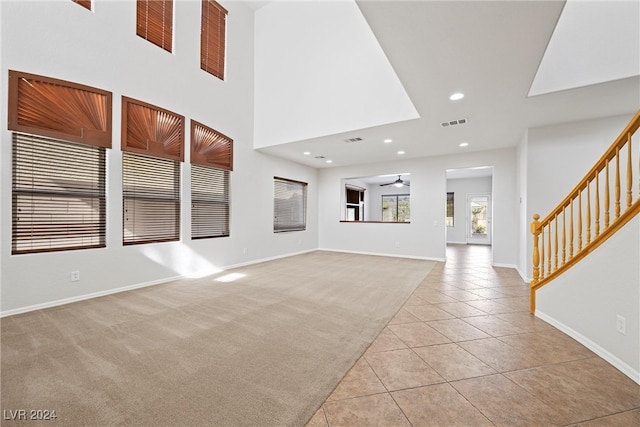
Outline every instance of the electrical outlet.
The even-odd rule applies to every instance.
[[[80,272],[78,271],[72,271],[70,280],[73,282],[81,280],[80,279]]]
[[[617,332],[623,335],[626,335],[626,320],[623,316],[617,315],[616,320],[616,328]]]

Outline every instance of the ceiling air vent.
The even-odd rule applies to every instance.
[[[323,159],[326,157],[321,155],[319,156],[315,156],[316,159]]]
[[[350,143],[362,141],[363,139],[359,137],[355,137],[355,138],[346,139],[345,142]]]
[[[456,125],[465,124],[467,123],[467,119],[465,118],[461,118],[463,119],[454,120],[446,122],[442,122],[441,125],[443,127],[447,127]]]

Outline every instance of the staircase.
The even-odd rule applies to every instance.
[[[640,135],[635,135],[640,125],[640,110],[633,118],[600,159],[558,206],[541,221],[538,214],[534,214],[530,229],[533,236],[533,278],[530,285],[530,311],[534,314],[536,306],[536,291],[550,282],[577,263],[613,235],[640,212]]]

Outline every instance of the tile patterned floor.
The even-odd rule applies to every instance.
[[[570,425],[591,426],[640,426],[640,387],[606,362],[577,342],[529,313],[528,287],[513,269],[491,267],[489,246],[453,245],[447,248],[448,261],[437,265],[348,373],[308,423],[307,427],[368,426],[554,426]]]

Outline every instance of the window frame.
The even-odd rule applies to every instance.
[[[308,183],[300,181],[274,176],[274,200],[273,223],[273,233],[300,231],[306,231],[307,207],[307,191]],[[300,196],[302,200],[299,202],[293,201],[293,207],[290,203],[278,201],[286,199],[277,196],[282,196],[284,192],[290,191],[301,192]],[[290,197],[285,200],[292,200]],[[285,219],[278,220],[279,217]],[[283,189],[282,186],[288,186]]]
[[[99,248],[106,248],[106,148],[98,146],[15,132],[12,138],[12,255]],[[22,212],[23,207],[29,209],[28,213]]]
[[[393,194],[381,195],[382,218],[382,222],[389,223],[410,223],[410,193],[406,194]],[[384,209],[385,211],[384,204],[385,198],[395,198],[395,213],[392,213],[394,220],[389,221],[384,219],[385,218]],[[405,197],[408,201],[409,213],[409,217],[403,221],[399,220],[400,216],[400,197]]]
[[[191,164],[191,240],[210,238],[230,237],[230,171],[198,164]],[[201,184],[209,180],[206,186]],[[212,191],[216,189],[223,190],[218,192]]]
[[[454,192],[447,192],[446,208],[445,217],[445,223],[447,227],[454,227],[455,221],[454,213],[455,203],[455,199]]]

